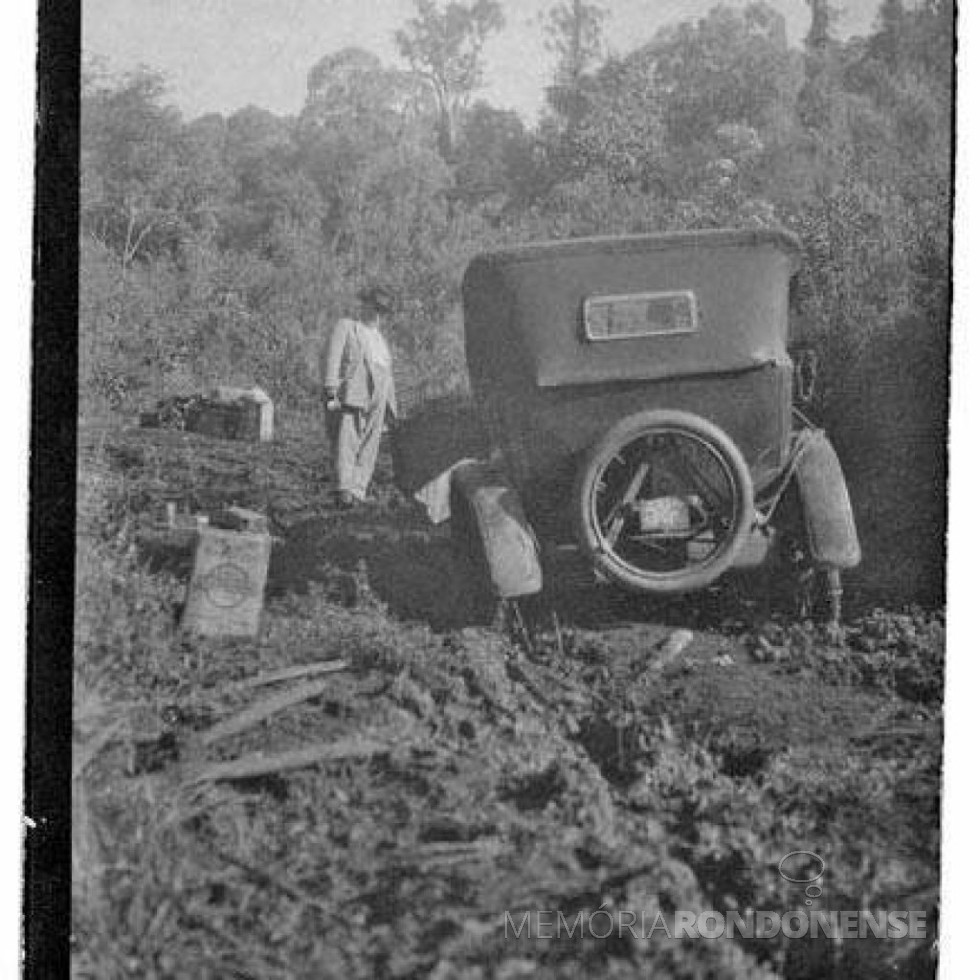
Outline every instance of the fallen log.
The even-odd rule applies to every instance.
[[[207,782],[250,779],[272,774],[303,768],[323,762],[357,758],[366,758],[391,751],[391,746],[387,743],[361,737],[324,743],[271,755],[256,753],[232,761],[209,764],[189,774],[185,780],[185,784]]]
[[[425,842],[417,845],[415,851],[407,853],[428,858],[463,856],[496,852],[504,848],[504,842],[496,838],[484,838],[471,841],[445,841]]]
[[[325,693],[329,688],[329,682],[319,681],[300,686],[255,703],[222,722],[215,725],[200,737],[200,744],[207,746],[221,739],[242,733],[281,711]]]
[[[293,666],[269,671],[251,678],[241,681],[234,685],[235,689],[247,689],[305,677],[347,670],[351,666],[346,660],[333,660]]]
[[[425,844],[392,856],[391,861],[398,866],[413,866],[423,870],[446,866],[453,868],[464,864],[495,859],[507,849],[505,843],[496,839],[470,842],[447,842],[435,844]]]
[[[72,780],[80,778],[84,771],[111,742],[118,736],[124,725],[124,719],[118,719],[98,732],[92,739],[76,750],[72,772]]]

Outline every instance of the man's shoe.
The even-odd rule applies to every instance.
[[[353,494],[348,491],[340,491],[337,495],[336,504],[339,509],[348,510],[353,508],[356,504],[356,500]]]

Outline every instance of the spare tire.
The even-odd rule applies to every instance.
[[[663,595],[697,590],[711,584],[732,565],[750,530],[754,516],[753,487],[747,464],[734,442],[714,423],[686,411],[651,410],[632,415],[617,424],[589,450],[578,472],[575,491],[575,518],[578,541],[599,574],[630,590]]]

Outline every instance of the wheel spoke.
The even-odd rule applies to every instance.
[[[710,506],[716,513],[727,509],[726,501],[717,488],[713,486],[685,456],[682,449],[678,447],[673,438],[666,440],[671,458],[676,462],[682,473],[697,490],[700,495],[706,498]]]
[[[610,546],[615,547],[623,528],[625,521],[624,511],[635,499],[651,468],[649,462],[641,462],[621,498],[613,507],[603,524],[602,529]]]

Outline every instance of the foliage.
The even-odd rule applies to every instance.
[[[547,112],[529,129],[517,115],[477,100],[484,44],[503,21],[493,0],[443,4],[422,0],[396,40],[411,70],[388,66],[371,53],[351,47],[322,57],[309,71],[306,103],[297,118],[284,118],[254,107],[186,122],[167,102],[163,79],[147,68],[116,79],[87,64],[82,91],[82,294],[80,308],[83,412],[132,411],[154,398],[218,380],[267,384],[284,407],[311,408],[313,355],[330,320],[344,311],[365,279],[383,278],[398,291],[402,307],[392,337],[413,393],[464,389],[458,291],[462,270],[475,251],[534,238],[720,226],[784,226],[800,236],[804,255],[794,289],[794,327],[798,338],[819,348],[823,384],[815,420],[830,429],[848,468],[874,472],[880,499],[899,499],[903,480],[864,463],[882,451],[881,418],[899,411],[881,367],[897,370],[895,349],[922,375],[922,417],[900,434],[912,452],[923,429],[941,432],[945,410],[951,184],[953,3],[886,0],[872,34],[842,42],[833,37],[833,4],[811,2],[814,25],[806,48],[789,45],[781,17],[765,3],[715,8],[699,19],[667,27],[629,53],[602,58],[603,7],[578,1],[552,5],[543,25],[557,64]],[[937,468],[922,455],[911,482],[922,501],[936,492]],[[876,518],[871,485],[856,494],[872,535],[890,523]],[[854,403],[861,391],[879,392],[874,412]]]
[[[600,5],[587,3],[582,0],[564,0],[549,9],[545,17],[548,34],[545,45],[558,57],[555,73],[556,84],[574,86],[581,77],[592,68],[601,57],[603,46],[602,32],[604,24],[609,15],[608,9]]]
[[[480,86],[482,79],[482,49],[489,35],[503,27],[504,17],[499,0],[474,0],[469,4],[452,0],[441,11],[434,0],[415,0],[416,14],[403,29],[396,32],[396,41],[400,51],[415,72],[430,85],[438,106],[440,125],[440,148],[444,156],[450,157],[455,149],[459,115],[466,106],[473,91]]]
[[[463,123],[454,176],[456,194],[468,205],[492,220],[505,210],[514,211],[524,206],[533,190],[534,161],[532,143],[517,112],[496,109],[480,100],[466,115]]]
[[[582,86],[586,74],[600,61],[603,50],[603,26],[610,12],[605,7],[580,0],[564,0],[548,9],[543,19],[546,33],[545,45],[557,58],[553,84],[547,91],[548,103],[557,115],[571,125],[575,124],[584,108]]]
[[[164,80],[156,73],[142,68],[125,77],[116,88],[96,84],[83,95],[81,156],[83,177],[80,209],[82,227],[105,245],[118,253],[124,266],[137,258],[171,252],[183,237],[207,233],[213,222],[213,203],[223,190],[224,177],[213,140],[202,124],[185,126],[176,110],[160,106]]]

